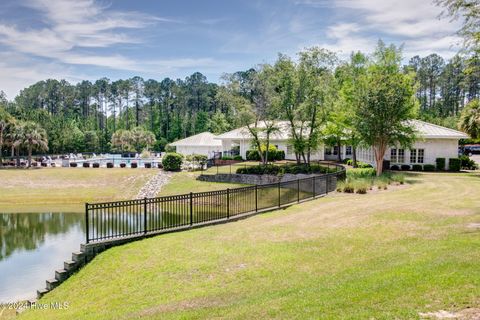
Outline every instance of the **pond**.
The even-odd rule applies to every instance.
[[[71,259],[71,253],[79,250],[80,244],[85,242],[84,215],[77,213],[20,213],[8,214],[0,213],[0,302],[12,302],[26,299],[35,298],[37,289],[45,288],[45,280],[54,278],[55,270],[63,269],[63,262]]]

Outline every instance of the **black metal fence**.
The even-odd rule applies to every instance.
[[[142,235],[208,223],[209,222],[232,218],[242,214],[258,212],[273,209],[325,195],[336,189],[337,180],[345,178],[345,169],[341,166],[336,166],[336,172],[283,182],[262,185],[258,185],[222,190],[152,198],[104,203],[86,204],[86,243],[112,240],[129,236]]]

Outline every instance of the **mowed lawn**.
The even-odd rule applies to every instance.
[[[202,319],[206,318],[253,319],[417,319],[420,312],[455,311],[480,307],[480,174],[425,173],[407,177],[408,185],[363,195],[332,194],[327,197],[236,222],[156,237],[114,248],[102,253],[78,273],[41,299],[40,303],[69,302],[67,310],[31,310],[22,314],[18,319]]]
[[[117,168],[113,169],[101,168],[47,168],[45,169],[19,170],[0,170],[0,212],[84,212],[85,202],[94,202],[124,200],[134,198],[140,189],[152,176],[156,174],[158,170],[133,169],[127,168],[123,169]]]

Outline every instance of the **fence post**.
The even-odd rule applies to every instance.
[[[147,197],[144,197],[144,226],[144,234],[148,233],[147,232]]]
[[[255,212],[258,212],[258,185],[255,184]]]
[[[190,210],[189,208],[190,212],[189,212],[190,214],[190,226],[194,225],[193,224],[193,194],[191,191],[189,196],[190,204]]]
[[[89,204],[87,203],[85,203],[85,214],[86,232],[86,244],[90,243],[89,242],[89,209],[88,211]]]
[[[229,219],[230,213],[230,203],[229,199],[230,197],[229,198],[230,193],[230,189],[228,187],[227,190],[227,219]]]
[[[299,204],[300,200],[300,179],[297,179],[297,201]]]
[[[281,205],[280,190],[280,182],[278,182],[278,205],[279,209]]]
[[[313,198],[317,197],[316,196],[316,189],[315,191],[316,187],[316,176],[314,176],[313,179]]]

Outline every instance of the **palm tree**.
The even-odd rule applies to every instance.
[[[32,153],[33,149],[45,151],[48,150],[48,141],[46,131],[35,122],[28,121],[21,124],[22,132],[17,137],[13,145],[20,146],[25,146],[28,151],[28,167],[31,167],[31,163]]]
[[[11,116],[5,111],[1,108],[0,109],[0,167],[3,166],[2,156],[3,154],[3,147],[5,140],[6,132],[8,127],[11,122]]]
[[[475,139],[480,137],[480,103],[479,99],[474,99],[467,104],[461,114],[459,125],[460,129],[468,134]]]

